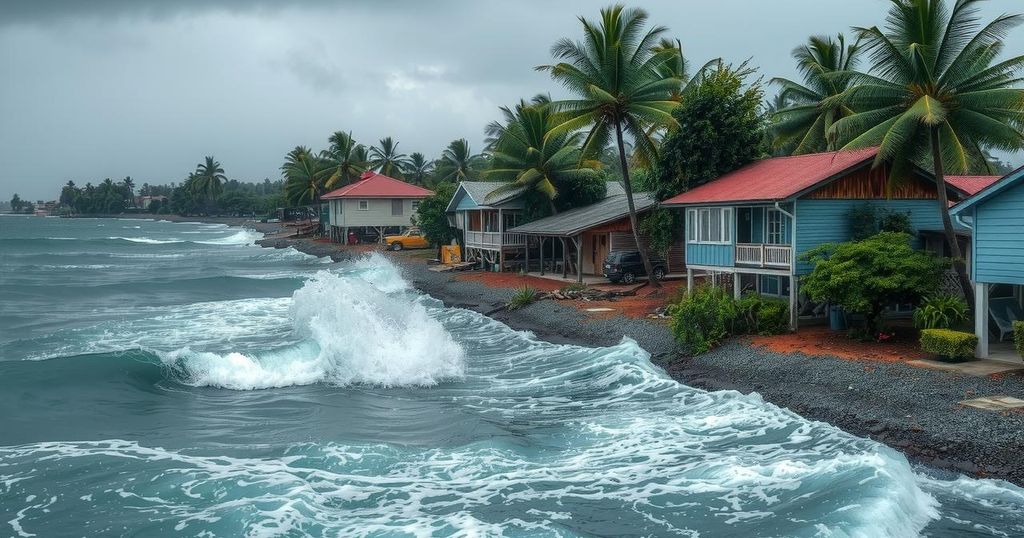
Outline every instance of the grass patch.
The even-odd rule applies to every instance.
[[[517,310],[523,308],[536,301],[537,297],[537,290],[528,286],[523,286],[514,293],[507,306],[508,310]]]

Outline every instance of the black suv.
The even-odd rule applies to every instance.
[[[603,275],[614,283],[622,282],[629,284],[634,283],[637,277],[647,276],[640,253],[636,251],[617,251],[609,254],[603,264]],[[651,256],[651,261],[653,276],[657,281],[663,279],[666,273],[666,264],[665,260],[656,256]]]

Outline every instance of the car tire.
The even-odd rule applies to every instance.
[[[626,284],[630,284],[634,283],[636,279],[636,275],[632,272],[625,272],[622,276],[622,282]]]
[[[665,269],[661,267],[655,267],[653,270],[653,278],[658,281],[664,280],[665,275]]]
[[[390,250],[395,251],[399,251],[403,250],[403,245],[400,241],[396,241],[391,244],[390,249]]]

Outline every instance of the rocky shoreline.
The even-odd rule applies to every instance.
[[[515,290],[487,287],[478,282],[455,279],[453,274],[429,271],[422,258],[405,253],[387,253],[416,288],[451,306],[483,312],[515,329],[530,331],[545,341],[591,347],[616,345],[624,337],[634,339],[672,378],[687,385],[708,390],[736,390],[744,393],[757,392],[767,401],[811,419],[827,422],[855,435],[872,438],[904,453],[913,461],[937,468],[976,476],[1003,479],[1024,487],[1024,412],[998,413],[960,406],[958,401],[979,396],[1008,395],[1024,399],[1024,379],[1015,375],[997,379],[965,376],[913,367],[897,362],[845,360],[832,357],[774,353],[737,339],[707,354],[692,357],[677,345],[666,322],[628,318],[591,319],[577,309],[560,301],[540,301],[517,311],[494,311],[508,300]],[[256,243],[269,248],[292,248],[309,254],[343,261],[362,256],[364,252],[311,239],[270,236]],[[240,224],[269,234],[281,230],[280,224],[256,226],[252,221]]]

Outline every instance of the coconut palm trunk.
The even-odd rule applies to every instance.
[[[656,288],[660,288],[661,284],[653,275],[653,268],[650,259],[649,250],[648,246],[642,243],[639,228],[626,156],[625,147],[622,131],[621,122],[615,120],[616,140],[619,152],[619,158],[623,180],[623,185],[626,195],[628,209],[630,222],[634,238],[644,266],[645,271],[648,276],[648,281]]]
[[[974,290],[966,269],[965,261],[954,230],[949,212],[949,205],[948,196],[944,174],[944,168],[942,157],[940,134],[940,126],[936,125],[931,128],[931,149],[937,193],[937,202],[942,221],[945,240],[949,246],[954,268],[962,291],[969,308],[973,311],[975,303]]]

